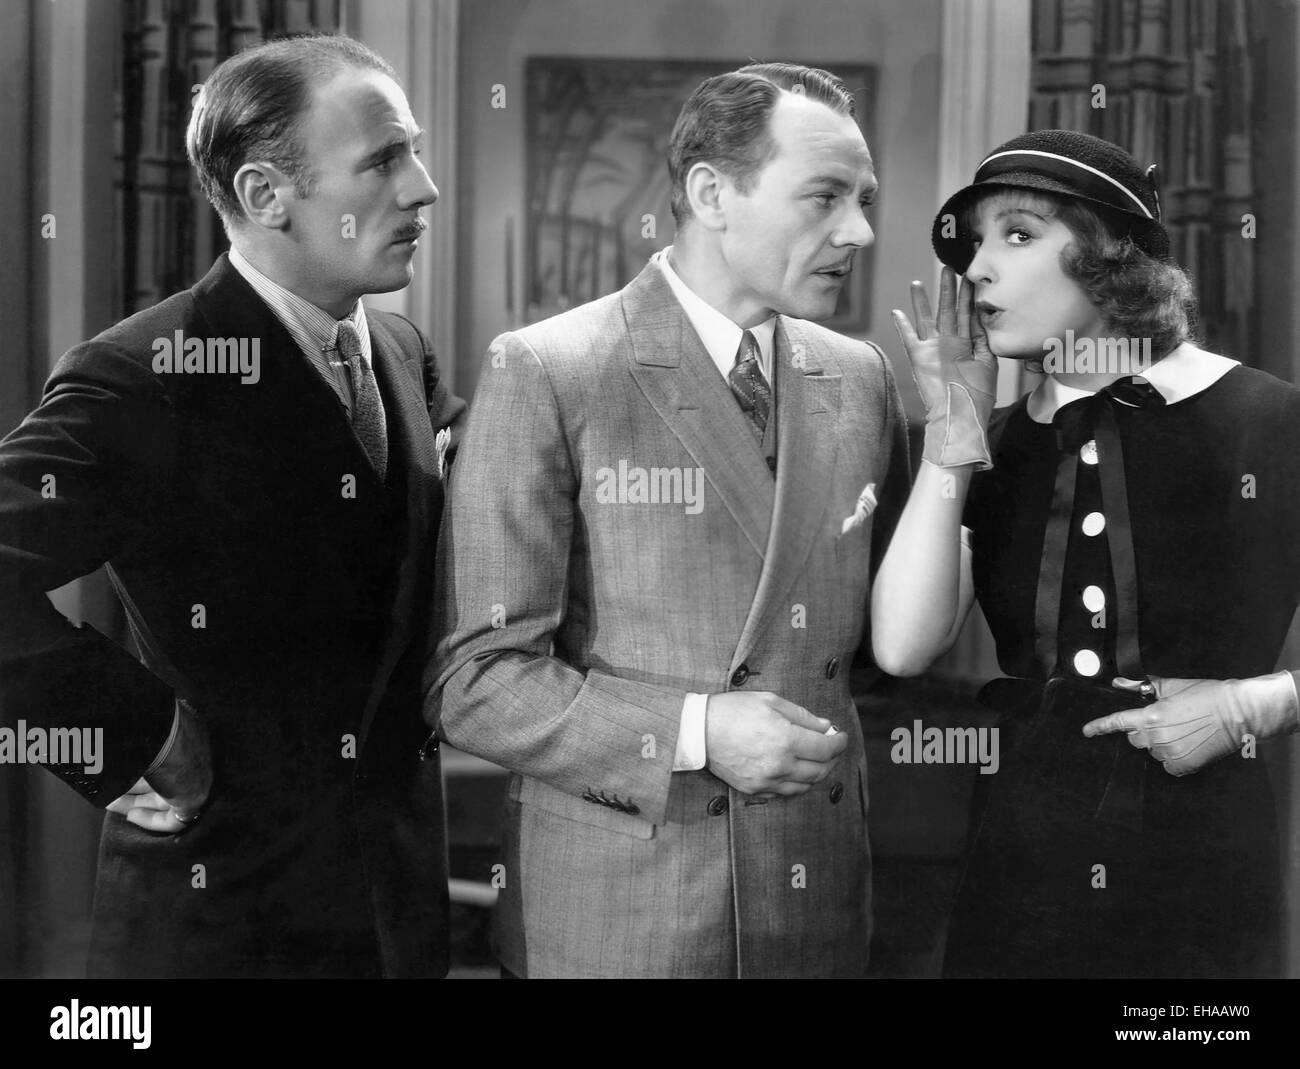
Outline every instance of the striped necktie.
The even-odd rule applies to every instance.
[[[357,437],[381,479],[387,477],[388,443],[384,407],[371,366],[362,359],[361,341],[354,323],[350,319],[339,320],[336,344],[340,357],[348,368],[352,391],[352,426]]]
[[[771,390],[760,369],[758,344],[752,333],[747,330],[743,332],[734,367],[728,375],[729,385],[742,411],[749,419],[757,438],[761,442],[764,436],[771,406]]]

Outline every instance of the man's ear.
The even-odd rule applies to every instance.
[[[690,206],[692,219],[706,229],[716,231],[725,229],[725,204],[728,194],[733,192],[734,185],[728,177],[711,164],[702,161],[694,164],[686,176],[685,190]]]
[[[296,197],[293,183],[278,167],[265,162],[256,162],[243,164],[237,172],[233,181],[234,192],[245,217],[256,224],[269,229],[284,229],[289,223],[288,202]]]

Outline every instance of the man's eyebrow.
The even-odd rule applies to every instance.
[[[830,186],[838,190],[844,190],[850,188],[850,183],[841,176],[826,174],[812,176],[806,183],[811,186]]]
[[[360,167],[364,169],[406,148],[409,143],[413,149],[418,147],[424,134],[424,130],[417,128],[409,139],[406,134],[398,134],[391,137],[380,146],[366,155],[360,162]]]
[[[825,174],[813,176],[805,183],[807,187],[829,187],[840,192],[848,191],[853,188],[853,183],[837,175]],[[874,179],[863,187],[863,196],[874,196],[879,188],[879,183]]]

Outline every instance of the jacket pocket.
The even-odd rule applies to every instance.
[[[552,787],[539,780],[513,775],[508,790],[508,797],[522,805],[536,807],[563,818],[640,839],[651,839],[655,832],[655,825],[643,818],[618,811],[596,802],[590,802]]]

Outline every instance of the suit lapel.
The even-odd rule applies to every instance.
[[[310,364],[282,323],[223,255],[192,291],[197,305],[214,336],[261,338],[265,344],[261,348],[261,379],[256,385],[240,387],[237,397],[240,409],[252,415],[253,421],[275,429],[276,434],[289,440],[285,447],[268,452],[268,463],[279,464],[290,479],[294,471],[310,466],[355,472],[362,495],[382,494],[382,484],[351,427],[345,408],[331,387]]]
[[[774,509],[758,589],[734,657],[736,665],[745,659],[776,611],[790,612],[783,599],[802,570],[818,534],[829,499],[837,445],[841,376],[824,374],[819,362],[827,357],[796,332],[793,338],[786,317],[778,318],[773,363],[778,430],[778,454]]]
[[[332,389],[311,366],[278,319],[223,255],[192,291],[197,305],[214,335],[263,338],[261,380],[256,386],[239,387],[238,405],[251,422],[275,429],[279,445],[267,453],[267,462],[281,466],[287,479],[308,466],[355,473],[362,500],[383,500],[388,493],[352,429],[344,407]],[[357,741],[360,752],[394,667],[409,642],[422,552],[429,534],[430,518],[440,512],[442,492],[427,409],[400,345],[378,313],[369,314],[372,362],[385,407],[395,492],[404,494],[404,510],[398,514],[403,527],[391,544],[397,560],[384,652],[370,687]],[[375,547],[376,552],[387,552],[389,547]]]
[[[410,639],[422,554],[429,551],[430,517],[441,512],[442,488],[427,406],[396,338],[374,312],[369,316],[372,364],[384,404],[390,448],[390,467],[394,475],[394,493],[405,493],[401,532],[393,542],[397,569],[390,604],[384,653],[369,694],[358,739],[358,752],[362,750],[390,675]]]
[[[747,421],[657,266],[650,263],[628,287],[622,298],[630,344],[630,373],[656,412],[688,451],[760,556],[769,542],[775,495],[773,480]]]

